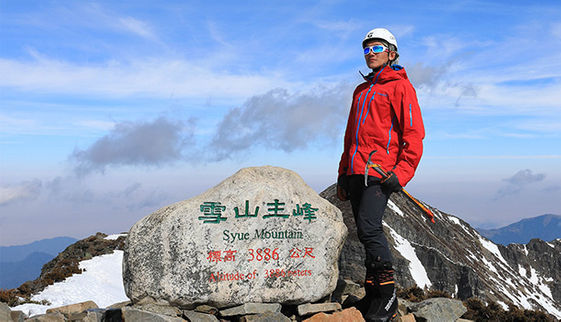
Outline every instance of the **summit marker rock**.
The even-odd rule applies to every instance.
[[[196,197],[167,206],[143,218],[130,229],[125,245],[123,263],[123,278],[126,293],[133,303],[146,302],[166,303],[187,308],[205,303],[219,307],[233,306],[249,302],[297,304],[317,301],[335,290],[338,274],[337,262],[347,233],[340,211],[328,201],[322,198],[293,171],[271,166],[242,169],[213,188]]]

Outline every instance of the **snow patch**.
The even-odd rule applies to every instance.
[[[515,288],[516,288],[516,286],[513,282],[511,278],[506,278],[505,280],[507,283],[508,284]]]
[[[451,216],[448,216],[448,220],[451,221],[457,225],[462,226],[462,225],[459,219],[455,217]]]
[[[538,276],[534,268],[532,266],[530,270],[531,274],[531,275],[529,279],[533,284],[537,284],[539,281]]]
[[[445,218],[444,215],[437,209],[435,208],[431,210],[433,213],[435,218],[438,219]]]
[[[386,225],[389,229],[390,233],[396,244],[396,250],[405,258],[409,261],[409,269],[412,277],[416,283],[418,287],[422,288],[429,287],[433,284],[428,277],[427,273],[424,267],[420,261],[417,256],[414,248],[409,241],[398,234],[390,226]]]
[[[503,309],[503,310],[508,311],[509,309],[508,305],[505,303],[501,301],[497,301],[496,303],[500,305]]]
[[[121,233],[123,234],[115,234],[109,235],[103,239],[107,240],[115,240],[119,238],[120,237],[125,237],[128,235],[125,233]]]
[[[557,317],[558,319],[561,318],[561,310],[557,309],[554,303],[549,298],[545,297],[541,297],[537,294],[525,295],[519,292],[521,297],[520,302],[521,306],[527,309],[536,309],[529,303],[534,301],[540,304],[545,310],[547,312]]]
[[[469,257],[476,261],[478,260],[478,257],[473,254],[469,249],[467,249],[465,250],[469,253]]]
[[[552,296],[551,290],[548,285],[543,282],[548,280],[538,275],[535,269],[531,267],[529,273],[525,268],[518,264],[518,270],[523,279],[520,281],[527,285],[524,280],[531,282],[535,288],[527,287],[520,289],[514,285],[515,280],[503,277],[500,281],[489,275],[489,280],[493,282],[500,291],[516,305],[528,309],[537,309],[532,303],[536,303],[536,302],[548,312],[561,319],[561,311],[557,308]],[[486,260],[482,257],[482,261],[487,264]],[[507,309],[501,301],[500,305]],[[525,277],[528,272],[530,277]],[[494,267],[489,269],[493,271]]]
[[[94,257],[94,258],[80,262],[80,268],[85,271],[81,274],[76,274],[61,282],[49,286],[39,293],[32,296],[31,300],[38,301],[47,300],[52,304],[48,305],[30,304],[25,304],[14,307],[12,310],[21,310],[29,316],[45,313],[47,309],[92,300],[100,307],[106,307],[119,302],[129,301],[125,293],[122,277],[122,265],[123,251],[119,250],[115,250],[113,254],[108,254]]]
[[[480,259],[489,269],[490,270],[495,273],[498,274],[498,272],[497,270],[492,263],[487,260],[483,255]]]
[[[490,251],[493,254],[502,262],[508,267],[510,267],[500,252],[496,244],[481,237],[479,237],[479,240],[483,247]]]
[[[532,266],[531,270],[531,274],[530,281],[538,287],[542,292],[543,293],[550,298],[553,298],[551,290],[548,285],[547,285],[542,282],[542,278],[539,277],[535,269]]]
[[[390,200],[388,200],[388,204],[389,208],[399,215],[403,217],[405,216],[404,214],[395,203]]]
[[[473,233],[463,224],[461,223],[460,219],[450,215],[446,218],[450,221],[459,226],[468,234],[473,236]]]
[[[521,276],[525,277],[527,272],[525,268],[520,265],[518,265],[519,269],[519,272]]]

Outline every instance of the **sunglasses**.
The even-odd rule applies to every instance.
[[[370,52],[371,51],[374,53],[381,53],[387,51],[389,52],[388,48],[382,45],[373,45],[375,46],[365,47],[364,50],[364,55],[368,55]]]

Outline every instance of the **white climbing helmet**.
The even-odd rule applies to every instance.
[[[365,37],[362,43],[364,48],[364,46],[365,42],[372,39],[381,39],[385,41],[391,45],[395,46],[395,50],[396,52],[398,48],[397,41],[394,35],[388,30],[384,28],[375,28],[368,32]]]

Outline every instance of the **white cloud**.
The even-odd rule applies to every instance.
[[[507,183],[503,186],[496,192],[495,199],[498,199],[514,195],[516,195],[527,188],[530,185],[545,180],[546,175],[542,173],[538,173],[534,174],[531,169],[525,169],[519,171],[512,176],[508,178],[501,180]]]
[[[561,23],[552,23],[551,26],[551,32],[554,37],[557,37],[560,41],[561,39]]]
[[[115,122],[104,121],[98,120],[83,120],[75,122],[76,125],[80,127],[84,127],[93,129],[97,130],[108,131],[112,129],[115,125]]]
[[[219,25],[216,23],[212,21],[207,21],[207,27],[209,34],[213,41],[214,42],[226,47],[230,50],[232,50],[232,45],[224,37],[224,32],[221,31]],[[224,50],[226,49],[221,49]]]
[[[512,125],[517,129],[528,131],[542,135],[552,134],[553,135],[558,135],[561,131],[561,119],[557,120],[546,118],[538,120],[527,120],[522,123]]]
[[[360,28],[361,28],[361,23],[354,19],[350,19],[345,21],[318,21],[313,23],[316,27],[332,32],[340,33],[344,35],[347,35]]]
[[[182,158],[182,150],[184,146],[192,144],[192,132],[191,125],[186,122],[174,121],[161,117],[153,121],[136,123],[128,122],[116,124],[111,132],[94,142],[91,146],[84,150],[75,150],[70,158],[78,163],[75,168],[76,172],[81,175],[96,171],[103,172],[107,166],[122,165],[132,165],[157,166],[174,162]]]
[[[37,121],[32,119],[15,117],[0,114],[0,132],[4,133],[8,132],[13,133],[28,133],[30,128],[36,127]]]
[[[152,29],[147,23],[139,20],[132,17],[122,17],[118,19],[121,26],[125,29],[133,33],[145,38],[154,40],[157,38]]]
[[[251,97],[240,107],[232,109],[226,114],[218,126],[211,145],[214,152],[212,158],[219,160],[228,158],[233,154],[252,149],[260,145],[272,150],[290,152],[315,145],[319,142],[333,142],[341,135],[349,108],[351,87],[347,84],[339,84],[331,87],[319,87],[311,91],[293,93],[285,89],[275,89],[264,94]]]
[[[561,111],[561,107],[558,103],[561,99],[561,84],[557,84],[549,86],[526,86],[522,88],[513,89],[512,87],[492,84],[482,84],[478,89],[479,106],[493,106],[495,113],[500,114],[507,113],[512,115],[517,114],[540,115],[547,115],[556,116]]]
[[[398,40],[398,46],[399,44],[399,39],[409,36],[413,34],[415,30],[415,26],[413,25],[390,25],[388,28],[396,37]]]
[[[30,200],[37,198],[41,191],[42,184],[40,180],[33,180],[24,182],[14,185],[0,186],[0,206],[2,206],[16,202]]]
[[[511,177],[502,180],[504,181],[513,184],[519,185],[523,185],[541,181],[545,178],[545,174],[533,174],[531,170],[529,169],[524,169],[526,170],[521,170],[519,171]]]
[[[110,62],[94,65],[85,65],[45,58],[41,58],[30,62],[26,62],[9,59],[0,59],[0,74],[10,76],[0,78],[0,86],[31,92],[74,94],[90,96],[103,96],[118,97],[134,95],[157,97],[168,97],[172,94],[176,97],[196,97],[203,98],[211,96],[231,99],[251,96],[257,92],[264,92],[275,87],[289,85],[270,73],[241,73],[237,74],[220,71],[195,61],[156,59],[145,59],[126,62]]]
[[[425,56],[431,57],[434,62],[440,64],[446,64],[452,58],[457,55],[461,54],[462,50],[470,46],[474,41],[468,42],[458,37],[442,34],[435,34],[422,38],[423,44],[427,48]]]

